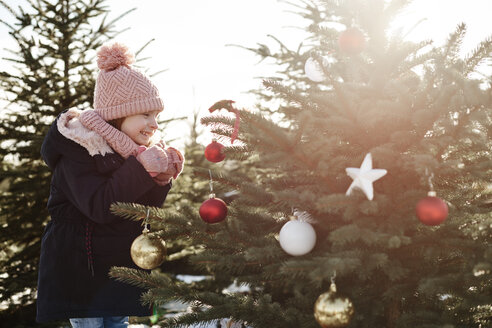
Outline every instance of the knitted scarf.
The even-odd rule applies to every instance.
[[[97,113],[93,110],[85,110],[80,114],[79,119],[82,124],[87,128],[95,132],[103,138],[105,139],[112,149],[126,159],[127,158],[132,155],[136,156],[139,145],[134,142],[130,137],[123,132],[117,129],[107,122]]]

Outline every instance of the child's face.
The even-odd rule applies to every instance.
[[[129,116],[124,119],[121,125],[121,131],[128,135],[136,144],[147,146],[149,143],[151,138],[157,129],[158,128],[157,119],[160,112],[156,110],[145,113]]]

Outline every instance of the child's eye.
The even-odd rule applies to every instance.
[[[150,114],[146,113],[141,114],[146,118],[150,116],[148,115]]]

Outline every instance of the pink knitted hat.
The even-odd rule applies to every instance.
[[[93,106],[95,111],[106,121],[156,110],[162,111],[164,106],[157,89],[153,83],[142,73],[130,66],[134,61],[134,57],[125,45],[118,43],[102,46],[97,55],[97,60],[98,66],[101,70],[96,81]]]

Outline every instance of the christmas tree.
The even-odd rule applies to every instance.
[[[490,212],[492,169],[492,77],[483,71],[483,64],[491,60],[492,40],[488,38],[463,58],[458,55],[467,27],[461,23],[442,47],[433,46],[431,41],[409,42],[400,34],[388,35],[388,26],[408,1],[325,1],[296,3],[298,13],[308,21],[306,43],[291,51],[279,40],[275,50],[263,45],[254,50],[260,57],[274,60],[280,69],[275,79],[265,79],[258,109],[239,109],[230,101],[219,102],[213,109],[219,109],[202,120],[226,147],[221,150],[226,159],[213,165],[214,194],[234,190],[238,194],[227,206],[227,218],[220,220],[220,213],[204,222],[204,214],[196,208],[172,210],[151,209],[151,222],[160,223],[162,228],[157,234],[167,241],[182,235],[190,239],[188,263],[203,275],[203,280],[190,283],[175,280],[175,274],[165,272],[165,266],[151,273],[114,267],[112,275],[120,280],[149,288],[141,300],[161,306],[172,300],[189,304],[188,310],[178,316],[162,318],[159,323],[163,327],[182,327],[193,323],[207,324],[227,317],[237,324],[253,327],[488,327],[492,326],[492,219]],[[136,220],[142,217],[142,210],[126,205],[114,210]],[[231,146],[226,145],[240,119],[238,140]],[[196,179],[208,181],[207,171],[195,166]],[[238,292],[225,288],[233,283],[247,287]],[[240,161],[240,169],[228,170],[231,160]],[[239,114],[233,117],[227,111]]]
[[[0,257],[0,301],[9,308],[2,310],[0,321],[10,327],[33,324],[35,315],[35,301],[37,278],[37,270],[42,232],[49,218],[46,208],[49,193],[50,173],[40,156],[41,143],[51,123],[63,110],[73,107],[83,109],[91,106],[95,79],[95,52],[104,42],[118,34],[113,24],[130,11],[108,21],[108,10],[104,0],[85,1],[62,0],[58,1],[30,1],[16,7],[0,0],[1,9],[10,14],[0,21],[15,43],[14,49],[7,49],[7,58],[3,58],[0,76],[2,114],[0,118],[0,149],[2,192],[0,199],[0,223],[2,230],[0,237],[1,252]]]

